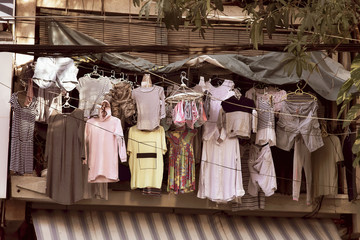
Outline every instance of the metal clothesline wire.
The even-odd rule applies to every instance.
[[[306,118],[310,118],[314,119],[323,120],[325,119],[329,121],[335,121],[339,122],[344,121],[348,121],[350,120],[342,119],[323,118],[319,117],[311,117],[302,115],[290,114],[280,112],[272,111],[274,110],[269,110],[258,108],[256,108],[234,103],[232,102],[228,102],[227,100],[223,100],[223,102],[226,102],[233,105],[259,111],[272,113],[281,115],[281,114],[290,116]],[[81,100],[78,98],[73,97],[69,96],[69,98],[74,100],[79,101],[89,102],[93,104],[94,103],[86,100]],[[62,93],[61,93],[49,91],[46,91],[55,95],[61,95]],[[337,134],[332,134],[335,135],[346,135],[350,133],[335,133]],[[258,120],[258,122],[261,122],[265,120],[260,119],[259,116],[255,116]],[[306,135],[313,136],[317,136],[317,134],[303,134]],[[295,131],[291,131],[287,130],[286,132],[293,133],[298,133]],[[33,86],[34,88],[39,89],[41,88],[37,86]],[[206,121],[212,123],[216,123],[218,122]],[[180,86],[176,83],[172,84],[178,86]],[[356,134],[356,132],[351,132],[351,134]],[[208,95],[212,98],[217,99],[210,95]]]
[[[272,175],[262,174],[255,172],[251,172],[249,169],[250,173],[255,173],[262,176],[275,178],[278,179],[290,181],[294,181],[299,182],[306,183],[306,179],[305,181],[301,180],[295,180],[288,178],[274,176]],[[230,167],[220,164],[212,162],[202,159],[199,160],[202,162],[203,162],[214,165],[231,170],[239,171],[242,172],[242,170],[240,169]],[[91,125],[98,128],[109,132],[113,134],[115,133],[96,125],[89,123],[85,120],[84,119],[80,119],[71,115],[69,115],[67,116]],[[137,143],[158,149],[162,151],[165,150],[165,149],[148,144],[144,142],[139,141],[135,139],[131,138],[128,137],[128,139]],[[1,85],[5,86],[10,89],[12,89],[10,87],[0,82]],[[353,188],[339,187],[338,185],[338,188],[351,189]],[[323,187],[330,187],[334,188],[334,186],[329,186],[323,185]],[[124,136],[118,136],[120,137],[124,139]],[[194,157],[195,161],[197,159],[199,159]],[[53,110],[57,111],[57,109],[55,109]],[[52,108],[51,106],[48,107]],[[79,109],[77,108],[76,108],[74,109]]]

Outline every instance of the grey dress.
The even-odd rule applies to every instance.
[[[76,109],[71,113],[66,115],[53,112],[49,119],[45,152],[45,158],[48,162],[48,169],[46,193],[51,198],[57,202],[63,204],[71,204],[83,199],[85,170],[81,160],[85,157],[84,150],[84,129],[85,125],[84,118],[84,110]]]
[[[18,99],[18,93],[13,93],[11,97],[10,102],[13,112],[11,142],[10,169],[10,170],[20,174],[29,173],[33,173],[33,138],[34,132],[35,118],[37,114],[37,103],[36,98],[33,98],[31,103],[27,106],[21,106]]]

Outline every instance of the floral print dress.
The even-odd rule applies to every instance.
[[[169,159],[168,180],[167,191],[175,193],[175,194],[191,192],[195,190],[195,163],[192,142],[193,137],[196,135],[197,131],[196,129],[187,129],[179,130],[167,132],[167,137],[170,143]]]

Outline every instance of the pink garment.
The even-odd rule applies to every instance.
[[[91,118],[86,123],[85,129],[86,153],[86,157],[85,162],[87,162],[89,168],[88,177],[88,182],[94,183],[114,182],[119,181],[118,174],[118,156],[120,156],[121,163],[127,160],[125,142],[123,136],[123,132],[120,119],[112,116],[111,115],[110,105],[108,101],[104,100],[102,104],[101,112],[98,118]]]
[[[194,125],[196,121],[200,118],[198,110],[196,104],[195,100],[193,100],[192,103],[192,123],[191,128],[194,128]]]
[[[201,101],[199,102],[198,111],[198,120],[195,122],[194,126],[197,127],[201,127],[207,120],[206,114],[204,109],[203,102]]]
[[[33,81],[30,77],[28,80],[28,86],[26,98],[24,104],[24,105],[28,107],[32,101],[33,97],[34,97],[33,86]]]
[[[184,103],[185,102],[182,101],[178,102],[173,110],[173,120],[174,124],[178,127],[181,127],[185,125],[185,116],[183,107]]]

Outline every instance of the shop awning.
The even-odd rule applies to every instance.
[[[335,225],[330,219],[275,218],[267,217],[255,217],[229,216],[224,214],[208,215],[187,215],[168,213],[148,213],[108,211],[73,211],[51,210],[38,210],[33,212],[33,221],[38,240],[47,239],[137,239],[245,239],[329,239],[334,240],[340,238]]]

